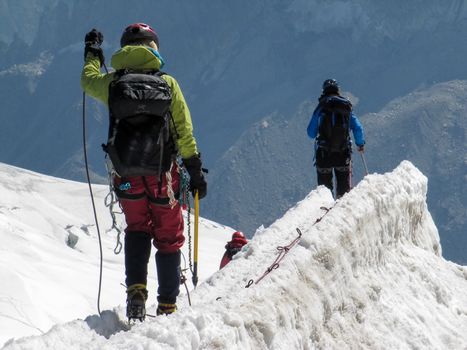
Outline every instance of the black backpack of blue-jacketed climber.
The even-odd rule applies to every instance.
[[[171,90],[167,83],[162,77],[163,73],[158,71],[141,73],[127,70],[116,71],[116,79],[109,85],[109,112],[110,116],[108,142],[104,147],[117,173],[121,176],[133,176],[160,175],[164,172],[169,170],[172,160],[176,152],[174,140],[170,132],[170,123],[172,119],[170,109],[172,98]]]
[[[328,151],[333,152],[342,152],[350,148],[350,121],[352,110],[352,105],[350,101],[342,96],[334,95],[320,97],[319,105],[321,109],[319,127],[318,142],[319,146]]]

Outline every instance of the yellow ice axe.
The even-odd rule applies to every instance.
[[[198,242],[199,220],[199,199],[198,190],[195,190],[194,193],[195,208],[194,227],[194,259],[193,272],[192,281],[194,286],[196,287],[198,280],[197,268],[198,266]]]

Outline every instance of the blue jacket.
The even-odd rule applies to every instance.
[[[361,146],[365,144],[365,141],[363,128],[360,122],[355,114],[351,112],[350,123],[350,129],[351,129],[357,146]],[[318,135],[321,116],[321,108],[319,104],[313,113],[311,119],[307,128],[307,133],[309,137],[313,139],[317,137]]]

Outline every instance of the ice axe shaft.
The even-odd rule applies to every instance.
[[[193,272],[192,281],[194,286],[196,287],[198,280],[198,244],[199,222],[199,197],[198,192],[196,189],[194,199],[195,203],[194,232],[194,257]]]

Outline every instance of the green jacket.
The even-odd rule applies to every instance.
[[[180,88],[176,80],[168,74],[161,77],[168,83],[172,91],[172,99],[171,110],[178,137],[176,141],[180,155],[185,159],[198,154],[196,143],[193,133],[193,129],[190,112]],[[98,58],[91,54],[87,54],[81,76],[81,86],[85,93],[99,100],[107,105],[109,85],[115,78],[114,73],[103,74],[100,70],[100,63]],[[144,46],[125,46],[116,52],[111,59],[111,66],[116,70],[127,68],[138,69],[158,70],[161,65],[161,61],[152,53],[150,49]]]

